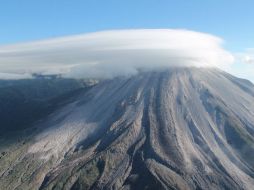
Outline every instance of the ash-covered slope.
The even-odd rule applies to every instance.
[[[0,161],[0,188],[9,189],[149,189],[253,189],[254,185],[254,86],[250,83],[232,76],[216,69],[179,68],[160,72],[147,72],[128,78],[118,78],[102,82],[87,92],[82,94],[73,102],[61,108],[41,122],[36,125],[34,131],[28,136],[23,136],[18,142],[2,146],[0,150],[5,152]]]

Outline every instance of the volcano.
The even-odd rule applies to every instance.
[[[163,71],[145,71],[133,76],[115,78],[101,81],[92,87],[76,94],[68,101],[50,114],[34,123],[32,127],[26,128],[18,132],[9,132],[1,138],[9,139],[0,148],[1,153],[0,166],[0,189],[69,189],[74,190],[95,189],[179,189],[183,190],[190,189],[253,189],[254,185],[254,85],[249,81],[237,78],[223,71],[213,68],[171,68]],[[11,140],[9,135],[16,136]]]

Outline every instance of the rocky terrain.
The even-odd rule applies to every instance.
[[[121,77],[103,81],[92,87],[72,94],[70,99],[53,111],[38,120],[30,127],[1,134],[0,143],[0,189],[10,190],[31,189],[38,189],[42,190],[51,189],[57,190],[110,189],[138,190],[143,189],[211,189],[241,189],[252,190],[254,186],[254,88],[253,84],[245,80],[237,78],[217,69],[187,68],[172,68],[164,71],[143,72],[131,77]]]

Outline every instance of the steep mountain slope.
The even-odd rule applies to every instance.
[[[217,69],[177,68],[165,71],[151,72],[145,72],[135,76],[123,78],[117,78],[102,82],[86,92],[81,93],[74,101],[60,108],[42,121],[36,124],[32,130],[24,132],[19,141],[2,145],[0,149],[3,155],[0,160],[0,187],[6,189],[147,189],[253,189],[254,182],[254,87],[251,83],[234,77]]]

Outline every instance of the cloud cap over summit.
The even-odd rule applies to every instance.
[[[120,30],[99,32],[81,35],[52,39],[20,44],[4,46],[0,46],[0,73],[12,74],[26,76],[31,73],[38,72],[44,74],[64,74],[62,76],[79,78],[86,77],[112,77],[120,75],[135,74],[138,69],[159,69],[167,67],[189,66],[204,67],[215,67],[224,68],[231,64],[234,59],[232,55],[222,48],[222,39],[212,35],[203,33],[186,30],[154,29],[141,29],[139,30]]]

